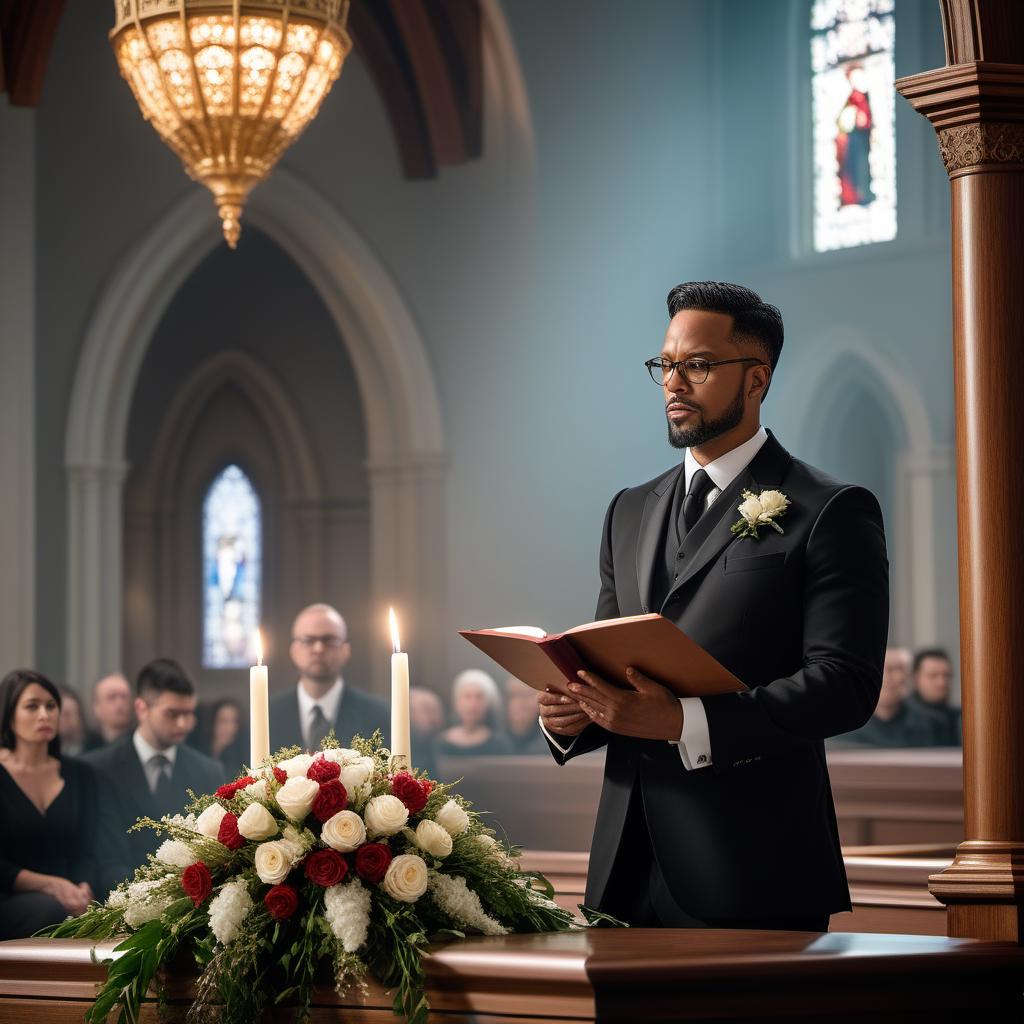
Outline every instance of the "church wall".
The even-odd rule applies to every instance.
[[[673,1],[616,4],[602,0],[512,0],[504,5],[530,101],[535,158],[498,160],[493,145],[482,159],[416,183],[403,180],[386,116],[365,69],[353,57],[310,130],[283,163],[328,200],[358,229],[397,283],[425,339],[441,396],[447,447],[448,595],[451,669],[481,662],[454,633],[455,627],[517,621],[562,628],[591,617],[597,592],[596,551],[606,502],[619,488],[651,478],[671,463],[660,396],[640,364],[659,349],[665,326],[664,295],[679,280],[723,275],[750,284],[783,309],[789,341],[764,418],[799,456],[802,416],[812,400],[786,381],[835,324],[853,325],[920,390],[935,445],[951,444],[947,219],[943,176],[931,137],[898,105],[900,189],[901,237],[890,247],[816,260],[791,249],[789,225],[794,167],[794,94],[785,3]],[[59,32],[38,118],[38,504],[39,666],[61,679],[64,674],[66,523],[63,448],[68,395],[89,313],[121,254],[194,185],[141,118],[105,43],[110,12],[102,5],[69,5]],[[915,39],[917,48],[898,55],[900,73],[942,63],[934,45],[939,19],[930,5],[900,3],[898,39]],[[938,495],[935,547],[947,559],[950,493]],[[941,605],[935,613],[948,631],[955,609]],[[324,469],[346,477],[348,461]],[[275,362],[272,344],[259,357]]]

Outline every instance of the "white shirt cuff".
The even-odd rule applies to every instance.
[[[680,698],[683,715],[683,725],[680,738],[676,743],[685,770],[692,770],[709,767],[713,764],[708,724],[705,709],[699,697]]]
[[[553,746],[564,755],[567,755],[575,742],[575,736],[568,747],[563,747],[545,727],[542,719],[538,716],[538,720],[541,730]]]

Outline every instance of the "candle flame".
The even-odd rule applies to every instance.
[[[258,659],[258,666],[262,666],[263,662],[263,643],[261,633],[258,628],[255,632],[255,642]]]
[[[398,654],[401,650],[397,619],[393,608],[389,608],[389,621],[393,650],[394,653]]]

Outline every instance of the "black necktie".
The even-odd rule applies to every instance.
[[[681,512],[680,533],[682,537],[691,531],[706,509],[706,499],[714,484],[704,469],[699,469],[693,476],[683,502]]]
[[[332,728],[331,723],[329,723],[320,706],[317,704],[312,708],[310,731],[310,751],[315,753],[320,750],[321,744]]]
[[[164,808],[170,806],[173,794],[173,787],[171,781],[171,765],[169,759],[164,754],[155,754],[149,763],[157,768],[156,779],[153,794],[158,806]]]

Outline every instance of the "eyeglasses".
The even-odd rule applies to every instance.
[[[666,385],[674,371],[679,371],[690,383],[699,384],[706,382],[711,368],[722,365],[751,362],[764,365],[763,360],[753,357],[748,357],[711,361],[697,356],[678,361],[673,361],[660,357],[647,360],[645,364],[653,381],[660,386]]]
[[[340,648],[347,641],[334,635],[325,635],[323,636],[297,636],[292,638],[292,641],[304,647],[311,648],[318,644],[330,649]]]

